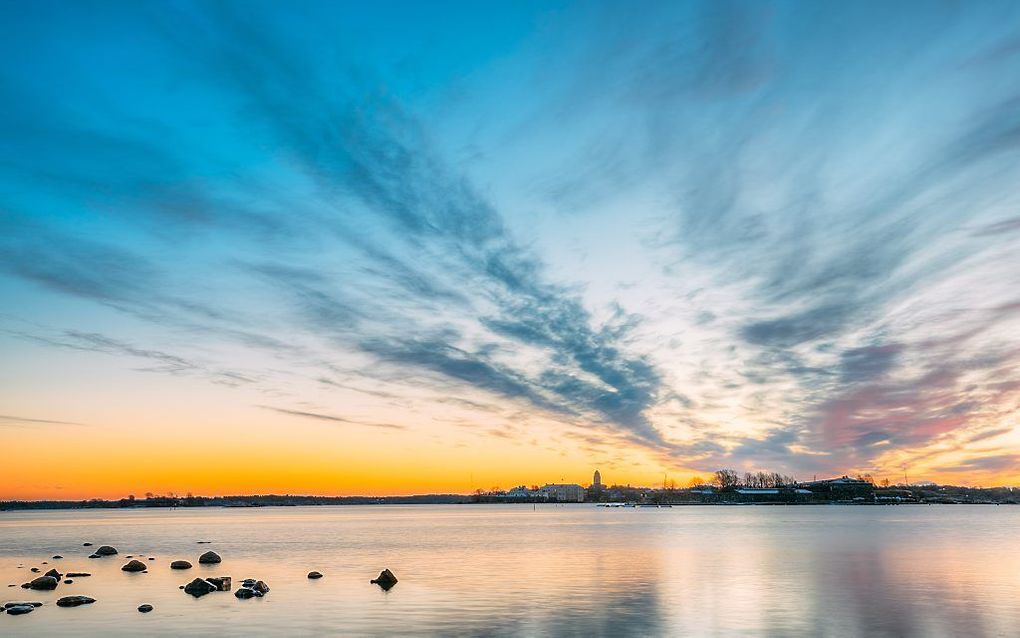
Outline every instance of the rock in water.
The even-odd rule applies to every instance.
[[[85,547],[89,547],[93,545],[91,542],[86,542],[82,544]]]
[[[221,557],[216,553],[212,551],[208,551],[200,556],[199,561],[200,564],[217,564],[221,562]]]
[[[14,605],[16,606],[7,607],[6,612],[10,615],[21,615],[29,613],[33,611],[35,607],[31,605]]]
[[[235,596],[240,599],[249,599],[258,596],[255,591],[246,587],[244,587],[239,589],[235,592]]]
[[[142,604],[137,608],[139,612],[143,613],[147,613],[152,611],[154,607],[150,604]]]
[[[267,594],[270,590],[269,586],[263,581],[258,580],[252,588],[255,592],[261,595]]]
[[[188,569],[192,568],[192,564],[185,560],[174,560],[170,565],[171,569],[179,570]]]
[[[64,558],[60,555],[56,555],[52,556],[52,559],[60,559]]]
[[[91,604],[95,602],[95,599],[87,596],[78,595],[74,596],[69,596],[63,597],[57,600],[56,605],[62,607],[74,607],[87,604]]]
[[[308,573],[307,578],[312,579],[319,579],[323,577],[323,574],[317,571],[313,571]]]
[[[136,559],[134,559],[121,567],[122,571],[133,572],[141,572],[146,570],[148,568],[146,564]]]
[[[74,581],[71,579],[66,579],[62,582],[65,584],[73,584]]]
[[[99,556],[106,556],[115,555],[119,552],[115,548],[111,546],[104,545],[95,550],[95,554]]]
[[[44,604],[41,602],[8,602],[3,605],[4,609],[16,606],[25,606],[40,607]]]
[[[216,587],[204,579],[196,578],[184,587],[185,592],[197,598],[203,596],[216,590]]]
[[[242,586],[251,588],[250,587],[254,586],[257,581],[256,579],[251,578],[247,578],[242,581]]]
[[[70,578],[87,577],[91,576],[91,574],[86,572],[69,572],[65,575]]]
[[[51,576],[57,579],[59,581],[62,577],[61,573],[54,569],[51,569],[44,574],[44,576]]]
[[[206,578],[207,581],[216,587],[217,591],[231,591],[231,579],[230,575],[225,577],[210,577]]]
[[[399,581],[389,569],[385,569],[380,573],[379,577],[370,581],[373,584],[378,584],[384,591],[388,591]]]
[[[28,588],[35,590],[55,590],[59,581],[52,576],[45,575],[37,578],[28,583]]]

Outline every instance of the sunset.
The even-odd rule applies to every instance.
[[[68,550],[54,540],[38,551],[29,541],[75,523],[80,507],[169,507],[163,526],[187,506],[247,506],[320,505],[340,531],[372,515],[372,504],[463,512],[557,512],[549,502],[593,503],[584,516],[613,516],[593,504],[667,507],[661,525],[683,504],[802,504],[795,515],[825,517],[823,503],[903,505],[851,510],[869,518],[936,504],[935,512],[1017,501],[1020,475],[1020,8],[1016,2],[312,2],[1,0],[0,16],[0,509],[14,517],[47,504],[68,520],[11,519],[9,533],[27,535],[0,570]],[[642,635],[820,635],[811,627],[691,625],[661,613]],[[584,628],[517,622],[465,630],[470,634],[620,634],[613,623]],[[841,635],[953,635],[919,620],[881,630],[850,622]],[[424,573],[387,592],[389,599],[433,586]],[[442,623],[400,627],[395,633],[450,634]],[[388,633],[365,611],[353,635]],[[626,542],[639,553],[656,545],[646,538]],[[331,626],[309,625],[308,634],[335,634]],[[712,527],[715,508],[698,508]],[[262,502],[283,496],[319,501]]]

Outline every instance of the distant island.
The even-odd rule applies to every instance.
[[[121,499],[51,500],[16,500],[0,501],[0,511],[23,510],[226,507],[449,504],[502,503],[584,503],[653,506],[761,504],[766,505],[807,505],[830,504],[875,505],[918,504],[1020,504],[1020,487],[972,487],[934,484],[929,482],[891,485],[886,481],[878,485],[869,476],[843,477],[800,482],[775,473],[760,472],[741,476],[731,470],[718,470],[709,482],[692,481],[688,486],[637,487],[628,485],[603,485],[598,471],[587,488],[579,484],[548,484],[542,487],[521,485],[508,490],[477,490],[471,494],[431,494],[400,496],[235,495],[229,496],[162,495],[148,494],[139,499],[132,495]]]

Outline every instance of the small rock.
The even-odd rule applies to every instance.
[[[64,556],[57,554],[59,555],[56,555],[52,556],[52,559],[62,559],[63,557]]]
[[[71,579],[66,579],[62,582],[65,584],[73,584],[74,581]]]
[[[137,608],[139,612],[143,613],[147,613],[152,611],[154,607],[150,604],[142,604]]]
[[[208,582],[216,587],[217,591],[231,591],[231,576],[226,576],[224,577],[207,577],[206,579]]]
[[[94,553],[90,555],[87,558],[94,559],[100,558],[100,555]]]
[[[5,612],[10,615],[21,615],[29,613],[34,611],[35,607],[30,605],[15,605],[17,606],[7,607]]]
[[[240,599],[248,599],[259,596],[255,591],[249,588],[246,587],[238,589],[235,593],[235,596]]]
[[[104,545],[95,550],[95,554],[99,556],[106,556],[115,555],[119,553],[113,546]]]
[[[242,582],[242,586],[247,587],[253,587],[257,581],[258,580],[251,578],[247,578],[249,579],[244,579]]]
[[[131,572],[139,572],[144,571],[148,568],[146,564],[136,559],[134,559],[121,567],[122,571]]]
[[[182,591],[185,587],[186,586],[182,585],[178,587],[180,588],[178,589],[182,589]]]
[[[393,587],[398,581],[392,572],[388,569],[384,569],[380,574],[379,577],[370,581],[373,584],[377,584],[385,591],[387,591]]]
[[[29,589],[38,590],[55,590],[59,581],[52,576],[45,575],[37,578],[28,583],[27,584]]]
[[[197,541],[197,544],[209,544],[212,542],[210,541]]]
[[[200,564],[217,564],[221,562],[221,557],[216,553],[212,551],[208,551],[200,556],[199,561]]]
[[[3,608],[9,608],[15,606],[25,606],[40,607],[44,604],[41,602],[8,602],[3,605]]]
[[[87,577],[91,576],[91,574],[86,572],[69,572],[65,575],[70,578]]]
[[[44,574],[46,576],[51,576],[58,580],[62,579],[62,574],[56,570],[55,569],[51,569]]]
[[[96,600],[88,596],[77,595],[73,596],[68,596],[60,598],[56,601],[56,605],[62,607],[75,607],[96,602]]]
[[[41,571],[40,568],[36,567],[33,567],[29,570],[34,573],[38,573]]]
[[[86,542],[82,544],[85,547],[89,547],[93,545],[91,542]]]
[[[146,560],[153,561],[155,560],[155,557],[150,557]]]
[[[192,568],[192,564],[185,560],[175,560],[170,564],[170,568],[177,570],[188,569]]]
[[[185,592],[197,598],[203,596],[216,590],[216,587],[204,579],[196,578],[184,587]]]
[[[307,578],[310,579],[319,579],[323,577],[323,574],[317,571],[313,571],[308,573]]]
[[[269,586],[264,582],[259,580],[251,587],[257,594],[263,595],[269,592],[270,590]]]
[[[42,565],[46,565],[49,563],[46,561],[42,561],[41,563]]]

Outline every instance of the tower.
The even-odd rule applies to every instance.
[[[597,490],[601,489],[602,486],[601,481],[601,477],[600,473],[597,469],[594,473],[592,487]]]

